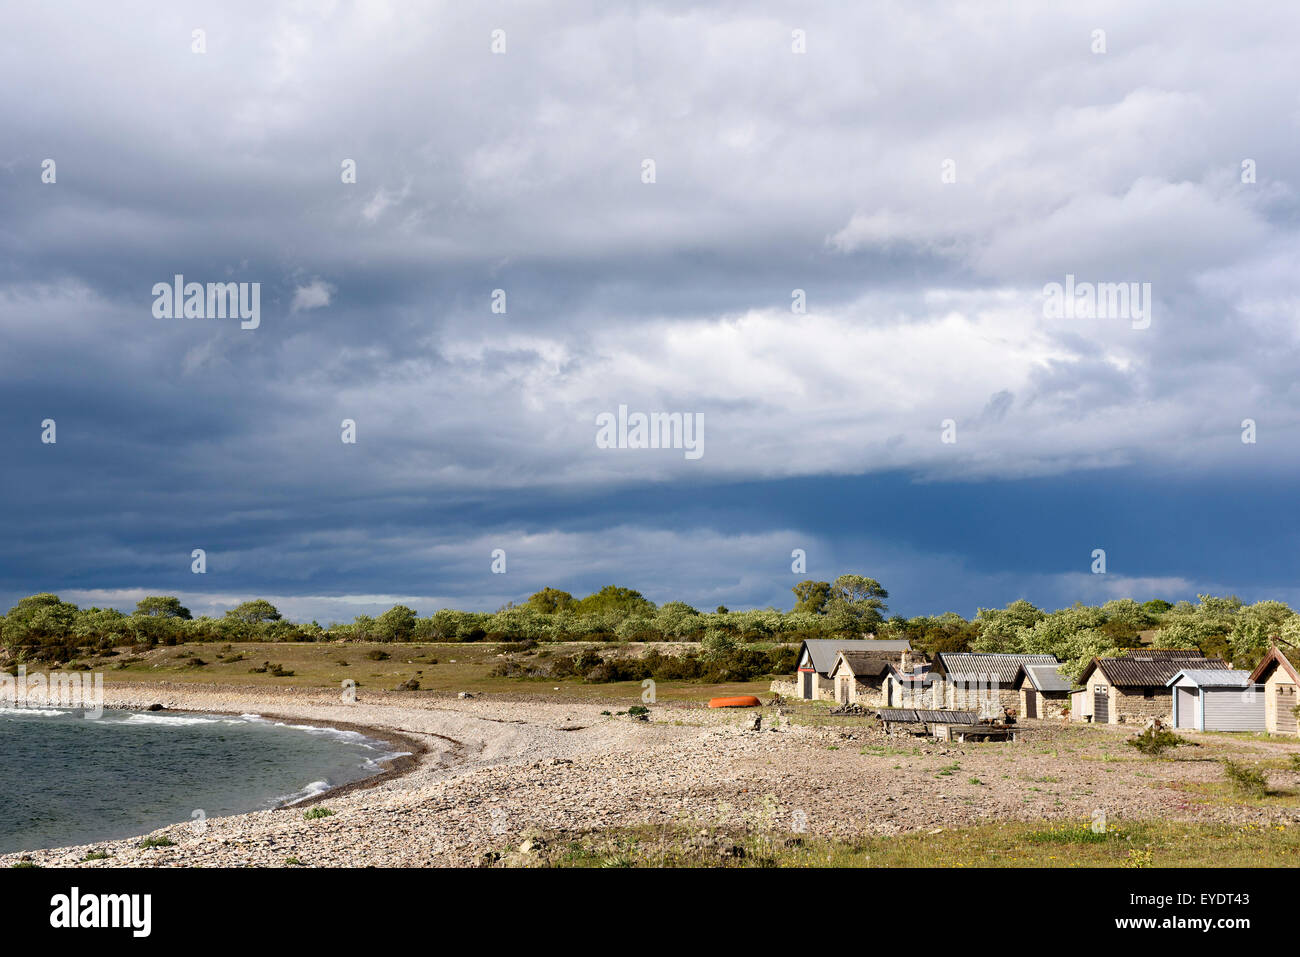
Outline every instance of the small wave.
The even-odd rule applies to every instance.
[[[299,791],[281,798],[276,802],[278,806],[292,806],[324,793],[334,786],[326,780],[319,780],[310,783]]]
[[[128,724],[186,726],[205,724],[227,723],[225,719],[219,717],[179,715],[166,715],[146,713],[130,713],[122,723]]]
[[[380,771],[384,770],[383,764],[399,758],[412,756],[412,752],[391,752],[372,759],[368,758],[363,762],[362,767],[370,771]]]
[[[0,714],[43,716],[56,716],[70,714],[74,712],[70,711],[35,707],[0,707]]]

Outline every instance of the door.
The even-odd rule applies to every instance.
[[[1275,718],[1278,732],[1293,734],[1297,733],[1297,718],[1294,712],[1297,702],[1297,690],[1295,685],[1277,685],[1276,690],[1275,703],[1276,707]]]
[[[1037,691],[1031,688],[1024,690],[1024,709],[1025,717],[1030,719],[1038,717],[1037,710]]]
[[[1197,729],[1197,695],[1194,689],[1179,687],[1174,690],[1177,696],[1177,716],[1176,727],[1183,729]]]
[[[801,683],[801,697],[806,700],[811,700],[813,696],[812,689],[812,672],[805,671],[800,673]]]
[[[1104,685],[1096,685],[1093,691],[1093,723],[1110,723],[1108,687]]]
[[[849,704],[849,678],[845,677],[840,677],[840,704]]]

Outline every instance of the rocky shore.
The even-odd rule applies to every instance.
[[[329,791],[315,802],[333,814],[307,819],[302,805],[167,827],[153,834],[174,843],[140,848],[140,838],[1,856],[0,867],[25,859],[42,866],[446,866],[505,862],[527,851],[530,835],[646,824],[675,824],[696,828],[753,827],[839,836],[955,827],[992,820],[1089,820],[1097,811],[1119,819],[1260,822],[1300,820],[1296,809],[1250,807],[1194,800],[1191,790],[1219,779],[1215,760],[1145,761],[1126,753],[1121,729],[1035,726],[1014,746],[952,746],[924,740],[891,738],[876,729],[803,726],[763,708],[763,730],[750,730],[754,712],[713,712],[687,704],[654,706],[648,722],[610,713],[626,705],[422,694],[372,693],[349,705],[330,693],[286,689],[260,690],[161,685],[106,689],[107,706],[262,714],[349,727],[389,739],[412,756],[384,774],[348,789]],[[1300,784],[1300,773],[1280,772],[1277,783]],[[1274,746],[1247,742],[1239,746],[1267,754]]]

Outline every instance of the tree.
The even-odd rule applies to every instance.
[[[175,618],[185,620],[190,620],[192,616],[189,610],[181,605],[180,600],[173,596],[149,596],[142,599],[137,603],[134,614],[141,616]]]
[[[69,660],[75,643],[74,627],[78,609],[76,605],[62,601],[53,593],[41,593],[21,599],[9,612],[4,623],[3,642],[9,654],[18,658],[52,656],[62,660]]]
[[[797,600],[792,612],[821,615],[825,613],[831,592],[831,583],[823,581],[806,580],[792,587]]]
[[[271,603],[265,600],[259,599],[245,602],[226,612],[227,617],[249,625],[257,625],[266,622],[279,620],[282,616]]]
[[[376,623],[376,629],[380,641],[389,641],[398,642],[409,641],[415,629],[417,617],[416,612],[407,606],[398,604],[380,615]]]
[[[1017,641],[1020,629],[1031,628],[1047,616],[1044,612],[1026,600],[1020,599],[1010,603],[1003,609],[993,609],[979,608],[975,620],[980,636],[972,647],[977,652],[1012,653],[1019,651]]]
[[[550,587],[546,587],[528,597],[528,605],[538,612],[545,614],[553,614],[569,608],[575,604],[575,599],[569,592]]]
[[[838,577],[831,586],[825,612],[830,626],[836,631],[860,631],[875,627],[884,621],[883,612],[887,610],[884,600],[889,594],[876,580],[855,574],[845,574]]]
[[[654,604],[648,600],[638,591],[609,584],[597,592],[587,596],[578,602],[576,611],[582,615],[612,614],[620,619],[638,613],[653,615],[656,609]]]

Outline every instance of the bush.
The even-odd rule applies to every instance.
[[[1257,767],[1253,767],[1226,759],[1222,762],[1226,777],[1235,792],[1240,795],[1247,797],[1259,798],[1267,795],[1268,783],[1266,774]]]
[[[1157,757],[1170,749],[1187,744],[1187,741],[1166,728],[1153,726],[1127,740],[1127,744],[1136,748],[1144,754],[1151,757]]]
[[[316,806],[304,812],[303,816],[305,820],[313,820],[333,816],[335,812],[328,808],[323,806]]]

